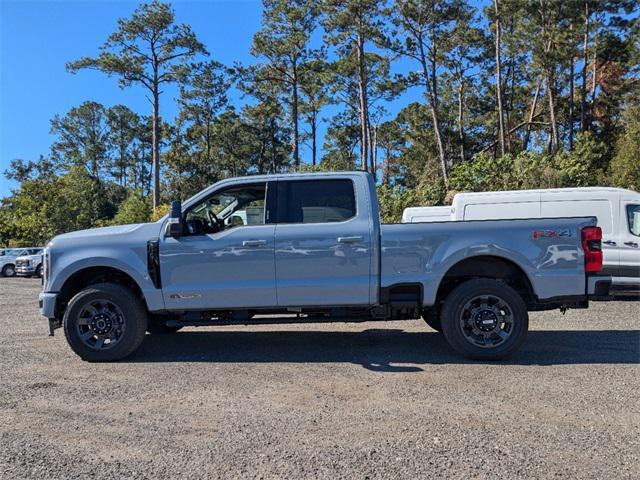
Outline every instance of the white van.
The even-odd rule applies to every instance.
[[[406,208],[403,212],[402,219],[402,223],[418,223],[435,222],[452,221],[452,207],[448,206],[437,206],[435,207],[414,207]]]
[[[407,221],[403,213],[403,222],[408,223],[439,221],[446,221],[440,218],[434,221],[443,210],[434,211],[434,209],[450,208],[450,217],[448,221],[532,218],[550,218],[561,217],[594,216],[598,218],[598,225],[602,228],[603,238],[604,266],[603,274],[613,276],[613,285],[616,290],[640,290],[640,194],[634,191],[619,188],[597,187],[577,188],[468,193],[456,194],[451,207],[421,207],[408,209]]]

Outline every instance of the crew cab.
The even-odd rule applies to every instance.
[[[464,356],[475,359],[499,359],[515,352],[527,336],[529,310],[587,307],[590,296],[607,296],[611,278],[596,276],[602,267],[601,232],[594,217],[381,225],[373,177],[362,172],[254,176],[222,180],[183,203],[173,202],[169,215],[154,223],[108,227],[63,234],[52,239],[45,252],[43,290],[40,296],[40,312],[49,319],[50,333],[62,325],[70,347],[87,361],[113,361],[135,352],[147,332],[170,333],[189,325],[398,320],[422,317]]]

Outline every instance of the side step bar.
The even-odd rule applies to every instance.
[[[167,320],[166,326],[214,326],[237,325],[259,325],[282,324],[326,323],[360,323],[374,321],[390,321],[395,319],[383,319],[371,317],[359,318],[361,317],[334,317],[328,316],[324,317],[320,316],[316,317],[308,316],[264,317],[263,316],[250,318],[213,318],[210,320]]]

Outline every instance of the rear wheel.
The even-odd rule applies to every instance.
[[[15,276],[16,272],[15,271],[15,266],[12,264],[8,264],[3,267],[2,271],[2,275],[5,277],[11,277]]]
[[[112,361],[121,359],[129,355],[138,348],[144,338],[147,325],[147,313],[141,299],[128,289],[116,284],[104,283],[90,286],[75,295],[69,303],[64,315],[64,332],[70,347],[83,359],[89,361]]]
[[[477,279],[465,282],[456,288],[447,296],[442,309],[442,326],[445,337],[452,347],[467,358],[482,360],[495,360],[503,358],[515,352],[525,339],[528,328],[528,314],[525,303],[518,293],[506,284],[490,279]]]

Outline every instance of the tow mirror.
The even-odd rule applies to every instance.
[[[178,200],[173,200],[171,204],[168,222],[167,221],[165,232],[165,236],[168,237],[179,238],[182,234],[182,211],[181,202]]]

